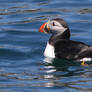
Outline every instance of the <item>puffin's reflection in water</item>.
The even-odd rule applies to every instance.
[[[76,63],[76,62],[64,60],[65,59],[60,60],[62,59],[56,59],[46,58],[44,59],[45,63],[44,70],[45,68],[44,72],[45,72],[44,76],[44,80],[48,81],[42,84],[44,85],[42,86],[47,87],[58,87],[63,88],[61,87],[68,88],[73,87],[72,83],[73,84],[76,86],[73,88],[77,88],[79,87],[80,89],[80,86],[76,87],[78,84],[79,86],[80,81],[82,84],[83,82],[84,81],[84,85],[85,83],[86,82],[88,81],[85,81],[84,80],[85,80],[84,75],[86,78],[88,75],[86,76],[84,70],[85,72],[85,67],[81,66],[79,62]],[[86,69],[89,69],[87,66]],[[76,78],[76,83],[75,81]]]
[[[69,61],[65,59],[54,59],[50,58],[46,58],[44,59],[45,63],[45,67],[49,69],[53,69],[55,72],[55,70],[58,71],[71,71],[76,69],[70,69],[70,67],[77,67],[78,68],[83,66],[80,66],[80,62]]]

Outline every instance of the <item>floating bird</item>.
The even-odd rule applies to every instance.
[[[65,19],[58,18],[54,18],[56,19],[52,19],[45,23],[41,25],[40,30],[39,28],[39,32],[49,33],[52,34],[48,42],[47,43],[46,50],[45,48],[44,55],[46,57],[55,58],[64,59],[78,61],[82,61],[82,63],[80,64],[84,65],[88,65],[84,62],[88,61],[92,61],[92,47],[82,42],[70,40],[70,32],[69,28],[67,24],[64,20]]]

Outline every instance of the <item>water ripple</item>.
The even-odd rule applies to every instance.
[[[53,60],[44,58],[43,54],[45,47],[46,43],[50,36],[38,32],[39,27],[45,22],[49,19],[60,17],[64,18],[65,20],[68,24],[72,34],[71,37],[72,40],[76,40],[84,42],[87,44],[92,45],[92,40],[91,42],[92,34],[92,24],[91,26],[92,20],[92,1],[90,0],[84,0],[83,3],[79,3],[82,1],[75,0],[77,1],[72,0],[64,1],[66,0],[59,1],[61,0],[52,0],[54,1],[48,0],[47,1],[41,0],[1,0],[0,3],[0,91],[3,92],[46,92],[53,91],[64,92],[68,92],[66,91],[73,92],[82,92],[86,91],[87,92],[92,90],[92,67],[84,67],[80,66],[80,62],[74,63],[75,62],[70,62],[66,60],[57,60],[59,59]],[[54,63],[49,63],[49,64],[43,61],[50,61]]]

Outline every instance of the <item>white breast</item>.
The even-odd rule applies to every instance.
[[[48,43],[47,42],[46,50],[45,48],[44,55],[46,57],[55,58],[54,47]]]

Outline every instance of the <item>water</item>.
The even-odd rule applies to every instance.
[[[71,32],[71,39],[73,40],[80,41],[84,42],[89,45],[92,45],[92,0],[45,0],[47,1],[41,0],[0,0],[0,92],[68,92],[91,92],[92,90],[92,67],[88,66],[89,67],[83,67],[79,64],[76,64],[72,62],[68,62],[64,60],[55,60],[54,59],[53,64],[44,64],[45,56],[44,58],[43,53],[47,40],[49,39],[50,35],[43,34],[38,32],[38,30],[42,23],[46,22],[48,19],[53,18],[60,17],[64,18],[67,22],[70,28]]]

